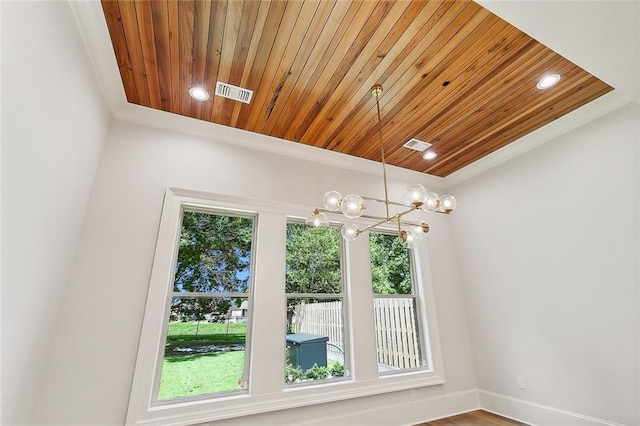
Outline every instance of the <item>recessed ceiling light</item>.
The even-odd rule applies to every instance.
[[[207,91],[200,87],[193,87],[189,89],[189,93],[192,98],[199,101],[205,101],[209,99],[209,95]]]
[[[437,154],[433,151],[426,151],[423,156],[423,158],[427,160],[431,160],[437,157]]]
[[[539,80],[539,81],[536,86],[539,89],[546,89],[551,87],[558,83],[561,77],[557,74],[552,74],[544,76]]]

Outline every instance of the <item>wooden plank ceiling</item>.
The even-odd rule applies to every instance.
[[[102,0],[102,4],[128,102],[378,161],[380,157],[375,100],[370,91],[376,83],[385,87],[380,99],[386,163],[444,177],[613,89],[472,1],[322,1],[296,0],[163,1]],[[217,80],[255,91],[250,105],[213,95]],[[429,162],[423,159],[421,153],[401,147],[412,137],[432,143],[437,157]],[[562,75],[561,82],[549,90],[536,90],[537,79],[550,72]],[[206,103],[192,100],[187,92],[191,86],[202,86],[212,95]]]

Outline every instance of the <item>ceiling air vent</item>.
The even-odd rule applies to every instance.
[[[215,94],[219,96],[238,101],[249,104],[253,95],[253,91],[235,86],[226,83],[218,82],[217,81]]]
[[[423,151],[429,148],[432,144],[413,138],[404,144],[403,147],[422,152]]]

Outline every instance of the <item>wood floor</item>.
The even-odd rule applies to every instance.
[[[503,426],[526,425],[526,424],[502,417],[482,410],[481,410],[471,412],[447,418],[419,424],[414,426]]]

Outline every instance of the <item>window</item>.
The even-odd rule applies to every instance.
[[[286,384],[310,382],[315,380],[338,379],[345,376],[346,346],[344,327],[344,308],[341,245],[342,240],[339,229],[331,227],[314,228],[298,223],[288,223],[286,242],[286,295],[287,305],[285,380]]]
[[[140,341],[126,420],[126,424],[196,424],[443,383],[442,367],[428,276],[428,257],[414,250],[398,257],[393,243],[397,238],[378,233],[372,234],[373,247],[365,237],[347,244],[341,239],[338,228],[311,228],[289,219],[290,215],[304,216],[309,208],[284,203],[259,201],[186,190],[168,189],[165,195]],[[383,330],[374,320],[374,303],[401,300],[408,305],[403,321],[420,326],[413,340],[403,340],[412,350],[416,363],[391,369],[402,374],[379,373],[379,365],[394,366],[386,361],[377,361],[374,351],[377,337]],[[311,360],[317,367],[302,366],[300,353],[294,353],[296,344],[317,344],[320,361]],[[292,380],[287,383],[287,364],[291,365]],[[394,272],[410,279],[396,280]],[[377,290],[371,291],[372,273]]]
[[[248,359],[245,355],[247,321],[249,316],[250,296],[250,278],[253,230],[253,218],[222,212],[185,210],[183,213],[171,301],[168,311],[168,321],[157,399],[161,400],[236,391],[245,389],[245,373],[248,368]]]
[[[375,332],[378,368],[378,373],[386,373],[418,368],[427,366],[426,350],[423,346],[418,311],[419,304],[415,289],[417,284],[413,270],[413,252],[404,245],[396,235],[371,232],[369,238],[372,281],[372,288],[374,295]]]

